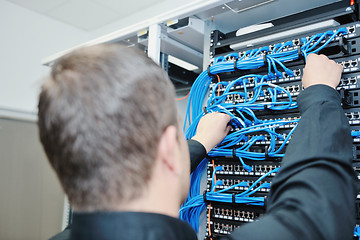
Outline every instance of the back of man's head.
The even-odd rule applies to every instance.
[[[38,121],[40,138],[50,162],[57,174],[62,186],[72,205],[81,211],[110,210],[114,205],[138,197],[150,178],[152,166],[156,153],[156,148],[162,133],[169,125],[177,125],[177,119],[174,100],[174,89],[165,72],[142,52],[138,50],[117,45],[98,45],[79,49],[63,57],[53,65],[50,77],[44,83],[40,94],[39,103]]]

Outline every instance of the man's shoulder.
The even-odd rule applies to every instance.
[[[50,238],[49,240],[69,240],[70,238],[70,233],[71,231],[69,226],[68,228],[67,228],[61,232]]]

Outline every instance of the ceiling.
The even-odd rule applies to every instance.
[[[130,15],[138,11],[165,0],[134,0],[130,1],[118,0],[6,0],[26,8],[37,12],[71,25],[87,31],[91,31]]]

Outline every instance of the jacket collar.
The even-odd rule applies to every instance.
[[[94,213],[74,213],[71,234],[71,240],[80,240],[84,239],[89,240],[111,240],[115,239],[148,240],[159,240],[163,239],[170,240],[197,240],[196,234],[192,228],[186,223],[178,219],[168,216],[154,213],[132,212],[96,212]]]

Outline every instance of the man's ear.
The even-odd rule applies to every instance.
[[[177,171],[176,168],[176,158],[175,154],[177,143],[177,128],[174,126],[168,126],[163,133],[160,138],[159,144],[158,147],[158,159],[160,160],[164,167],[171,171]]]

